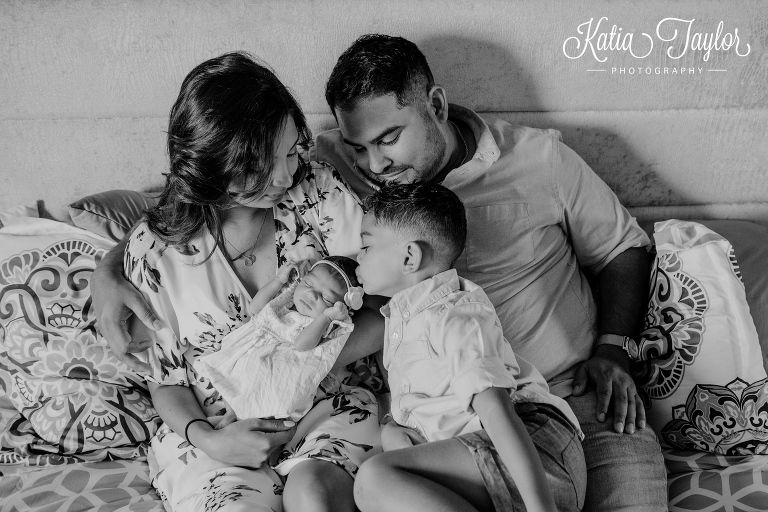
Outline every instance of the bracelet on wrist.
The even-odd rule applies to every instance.
[[[187,423],[187,424],[184,430],[184,438],[187,442],[188,444],[192,445],[188,437],[188,431],[191,425],[197,422],[203,422],[207,424],[214,430],[214,426],[206,419],[198,418],[196,418]]]

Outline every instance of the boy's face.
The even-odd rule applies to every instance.
[[[397,234],[385,226],[376,223],[372,214],[366,213],[363,218],[361,230],[362,248],[357,257],[359,265],[356,270],[357,276],[366,294],[390,297],[407,286],[403,286],[403,260],[404,256],[402,251],[403,241]]]
[[[317,318],[326,309],[338,301],[343,302],[343,297],[346,292],[346,286],[341,285],[332,273],[333,271],[329,266],[322,264],[316,267],[303,278],[294,291],[293,299],[296,311],[303,315]]]

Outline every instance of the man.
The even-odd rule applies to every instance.
[[[405,39],[380,35],[362,36],[340,57],[328,80],[325,97],[340,127],[317,136],[316,158],[333,164],[362,198],[381,183],[421,180],[441,183],[459,195],[467,208],[468,231],[467,249],[455,265],[460,275],[482,286],[497,309],[506,336],[517,353],[535,365],[549,382],[552,392],[566,399],[578,417],[586,437],[583,443],[589,473],[585,510],[666,510],[666,476],[658,443],[651,429],[645,429],[644,409],[628,372],[629,358],[625,349],[632,348],[641,328],[646,299],[649,268],[646,247],[650,241],[613,194],[578,156],[559,141],[559,133],[516,126],[448,103],[445,90],[434,82],[428,64],[416,46]],[[596,278],[599,302],[595,302],[581,267]]]
[[[435,84],[425,57],[412,42],[396,37],[371,35],[361,37],[340,57],[327,83],[326,98],[340,128],[318,135],[315,158],[333,164],[362,199],[382,182],[436,181],[451,189],[462,199],[467,210],[468,236],[466,249],[455,265],[459,275],[481,285],[495,306],[505,334],[517,353],[535,365],[547,380],[553,393],[566,399],[576,415],[586,436],[583,443],[588,471],[587,495],[584,510],[666,510],[666,478],[659,446],[652,431],[645,427],[644,410],[628,372],[629,360],[625,349],[631,348],[639,332],[645,305],[649,266],[646,249],[649,240],[613,194],[579,156],[560,142],[558,132],[516,126],[448,103],[445,89]],[[137,365],[130,353],[144,350],[148,345],[134,340],[130,346],[110,337],[115,352]],[[151,324],[155,318],[137,296],[125,296],[125,305]],[[112,280],[94,276],[94,290],[112,287]],[[598,294],[596,303],[582,268],[594,277]],[[117,331],[100,313],[102,328]],[[124,318],[126,314],[111,312],[111,318]]]

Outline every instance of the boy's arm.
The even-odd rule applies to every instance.
[[[546,475],[537,451],[522,421],[517,415],[507,389],[491,387],[475,395],[472,401],[472,406],[477,413],[485,429],[518,488],[528,511],[556,511],[553,495],[547,483]]]

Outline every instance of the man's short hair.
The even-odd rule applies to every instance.
[[[434,79],[425,57],[415,44],[403,38],[378,34],[368,34],[360,37],[340,56],[327,82],[325,96],[332,113],[335,115],[336,109],[348,112],[355,108],[359,101],[375,97],[393,94],[401,108],[411,104],[422,95],[426,95],[434,85]]]
[[[412,183],[408,184],[389,184],[365,198],[364,205],[367,213],[372,215],[377,225],[383,225],[399,233],[415,236],[417,240],[428,245],[434,253],[434,257],[452,266],[464,249],[466,238],[466,216],[463,204],[456,194],[442,185],[431,183]]]

